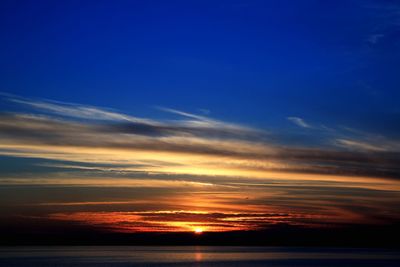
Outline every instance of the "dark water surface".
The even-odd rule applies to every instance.
[[[400,251],[384,249],[355,249],[299,248],[267,247],[231,247],[195,246],[165,247],[123,246],[70,246],[66,247],[0,247],[0,266],[22,266],[26,267],[45,266],[91,266],[110,266],[114,267],[131,266],[280,266],[356,266],[400,266]]]

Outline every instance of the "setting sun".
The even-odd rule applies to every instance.
[[[199,234],[203,233],[203,229],[201,228],[195,228],[194,231],[195,234]]]

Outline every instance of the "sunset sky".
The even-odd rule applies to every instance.
[[[344,225],[380,225],[400,223],[400,2],[387,0],[305,1],[288,0],[264,1],[251,0],[193,1],[6,1],[0,2],[0,214],[0,221],[23,220],[32,224],[42,223],[81,225],[115,232],[202,231],[259,230],[276,225],[315,227],[332,227]]]

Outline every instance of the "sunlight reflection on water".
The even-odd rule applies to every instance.
[[[69,247],[6,247],[0,248],[0,266],[115,266],[119,267],[126,266],[266,266],[378,266],[400,266],[400,251],[379,249],[338,249],[304,248],[256,247],[216,247],[208,246],[154,247],[112,246],[94,247],[71,246]]]

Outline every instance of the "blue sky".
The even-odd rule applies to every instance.
[[[0,45],[0,87],[2,91],[28,97],[37,97],[116,108],[134,114],[161,116],[152,106],[164,106],[197,113],[208,109],[213,116],[261,127],[287,127],[287,116],[297,116],[320,123],[353,125],[366,130],[381,131],[382,118],[392,124],[387,129],[397,132],[398,117],[399,77],[399,5],[394,1],[285,1],[153,1],[67,1],[2,1],[0,34],[3,40]]]
[[[147,231],[152,230],[178,231],[191,229],[200,225],[211,231],[255,229],[278,222],[292,224],[399,222],[400,162],[400,2],[379,0],[319,1],[278,0],[274,1],[200,1],[0,1],[0,160],[1,214],[32,215],[53,220],[79,221],[83,218],[124,231]],[[102,222],[104,208],[112,214],[113,222]],[[242,212],[245,219],[240,225],[232,214]],[[276,218],[276,211],[285,210],[285,218]],[[161,213],[162,220],[154,222],[151,217]],[[133,223],[126,230],[121,224],[127,220]],[[207,223],[211,213],[220,214]],[[189,216],[193,221],[179,221]],[[158,229],[160,222],[168,222]]]

